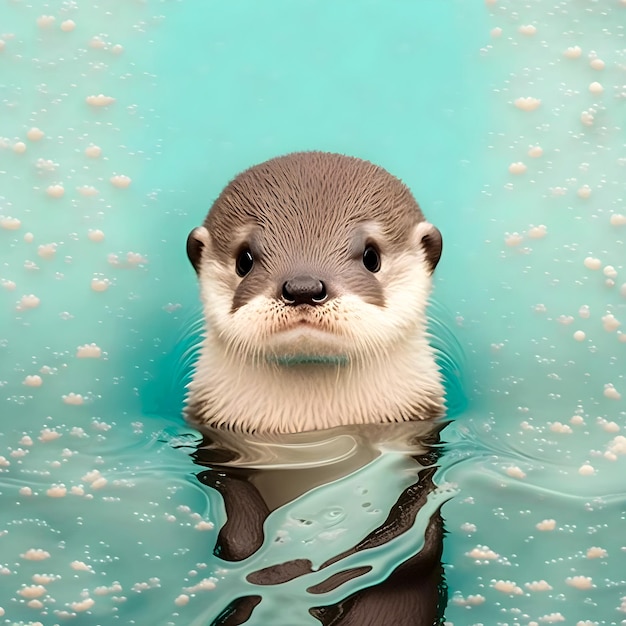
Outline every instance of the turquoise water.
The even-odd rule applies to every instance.
[[[184,240],[229,178],[252,163],[295,149],[337,150],[372,160],[404,179],[444,238],[444,254],[436,275],[434,314],[463,347],[467,407],[451,387],[458,415],[443,435],[449,442],[438,481],[455,483],[459,493],[443,507],[447,530],[444,558],[450,597],[446,618],[450,624],[626,624],[624,443],[626,350],[625,226],[626,135],[625,130],[626,5],[618,0],[561,2],[499,0],[492,3],[433,0],[414,2],[170,2],[5,2],[0,5],[0,412],[0,623],[204,624],[219,591],[212,550],[223,512],[218,498],[198,483],[188,451],[193,435],[179,417],[190,357],[188,340],[198,317],[196,280],[185,256]]]

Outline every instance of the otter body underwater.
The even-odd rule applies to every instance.
[[[331,479],[350,474],[391,445],[404,445],[411,462],[412,485],[401,489],[383,522],[321,565],[317,572],[354,554],[386,544],[410,529],[434,488],[437,453],[430,445],[437,442],[444,412],[444,392],[433,349],[428,342],[426,309],[431,289],[431,276],[441,256],[442,239],[438,230],[427,221],[406,185],[383,169],[365,160],[322,152],[301,152],[279,157],[246,170],[229,183],[212,206],[202,226],[190,232],[186,250],[198,276],[206,327],[188,396],[187,417],[205,436],[195,456],[198,463],[212,468],[199,475],[200,480],[218,490],[224,498],[227,520],[219,534],[215,554],[225,561],[241,561],[253,555],[264,542],[263,525],[271,511]],[[429,626],[440,621],[445,598],[441,561],[443,524],[438,508],[427,520],[423,545],[380,580],[326,606],[319,595],[338,588],[369,571],[367,567],[347,569],[308,589],[309,614],[326,626],[377,625]],[[246,580],[261,587],[279,585],[314,571],[310,559],[295,558],[249,572]],[[320,454],[324,457],[333,432],[346,433],[348,428],[360,452],[346,456],[322,458],[318,463],[298,464],[298,454],[309,454],[317,432]],[[252,620],[263,593],[236,598],[213,620],[213,625],[232,626]],[[245,459],[260,440],[272,448],[271,460]],[[277,458],[289,449],[290,460]],[[382,477],[393,489],[393,477]]]

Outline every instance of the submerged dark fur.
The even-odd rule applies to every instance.
[[[316,606],[309,612],[324,626],[430,626],[441,624],[447,600],[447,592],[441,560],[444,530],[442,518],[439,509],[431,518],[426,529],[423,547],[407,560],[396,567],[383,582],[348,596],[337,604]],[[218,490],[224,497],[228,520],[220,531],[214,554],[226,561],[241,561],[253,555],[262,545],[264,538],[263,524],[270,510],[253,484],[256,472],[263,471],[228,467],[231,457],[225,456],[219,442],[205,435],[204,441],[193,456],[197,464],[212,466],[198,475],[201,482]],[[415,457],[418,480],[399,494],[385,521],[348,549],[323,563],[317,571],[321,571],[357,552],[363,552],[383,545],[409,530],[414,524],[431,491],[435,489],[434,476],[437,468],[439,432],[444,422],[434,421],[430,433],[419,439],[428,451]],[[309,575],[314,571],[310,560],[301,558],[274,564],[246,574],[247,581],[260,587],[283,584],[296,578]],[[262,596],[252,595],[235,600],[215,618],[210,626],[239,626],[250,619]],[[342,570],[306,590],[312,596],[324,593],[368,572],[370,566]]]

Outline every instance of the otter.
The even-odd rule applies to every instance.
[[[244,171],[227,186],[214,203],[203,225],[189,233],[187,253],[198,275],[207,331],[189,390],[188,413],[198,423],[235,430],[291,433],[351,424],[376,424],[437,417],[443,413],[443,392],[440,376],[426,332],[426,309],[431,287],[431,276],[441,256],[442,238],[439,230],[427,221],[406,185],[383,169],[366,161],[335,154],[311,152],[276,158]]]
[[[398,429],[406,435],[414,426],[412,457],[418,482],[401,492],[385,521],[350,549],[329,560],[329,564],[397,537],[410,527],[432,491],[437,453],[430,445],[437,442],[446,408],[441,377],[427,333],[427,309],[433,274],[443,252],[441,231],[427,221],[407,186],[381,167],[362,159],[325,152],[297,152],[272,159],[240,173],[222,190],[202,225],[190,231],[186,251],[198,277],[206,329],[189,389],[185,416],[204,434],[194,460],[210,469],[199,474],[200,481],[221,492],[228,519],[219,534],[215,554],[226,561],[243,561],[263,544],[263,523],[271,511],[325,481],[329,475],[318,468],[331,464],[342,477],[371,460]],[[389,574],[385,581],[361,591],[332,606],[319,606],[309,611],[325,626],[373,625],[431,626],[441,614],[443,591],[441,556],[443,523],[438,509],[428,522],[424,547]],[[274,458],[269,463],[245,461],[244,446],[284,439],[295,441],[304,434],[342,431],[355,428],[370,442],[348,462],[312,464],[304,471]],[[275,585],[312,572],[311,561],[297,559],[249,573],[248,580],[259,585]],[[229,605],[212,624],[232,626],[249,620],[261,596],[246,596]],[[332,589],[362,572],[346,572],[319,589]]]

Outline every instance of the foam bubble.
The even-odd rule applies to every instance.
[[[90,240],[96,242],[100,242],[104,240],[105,236],[103,231],[98,229],[93,229],[95,230],[89,230],[87,235]]]
[[[499,558],[499,555],[487,546],[478,545],[465,555],[471,558],[479,560],[495,560]]]
[[[574,587],[578,589],[585,590],[593,588],[592,578],[585,576],[580,575],[576,576],[570,577],[565,580],[567,585]]]
[[[63,32],[70,32],[74,30],[76,26],[75,22],[73,20],[69,19],[65,20],[61,23],[60,27]]]
[[[73,610],[77,612],[81,612],[86,611],[90,609],[94,606],[95,602],[92,598],[86,598],[80,601],[71,603],[70,606]]]
[[[541,531],[551,531],[555,529],[556,527],[556,521],[553,519],[546,519],[536,524],[536,528]]]
[[[574,332],[573,336],[575,340],[581,342],[585,340],[586,336],[585,332],[581,330],[578,330]]]
[[[601,420],[601,425],[604,431],[611,433],[615,433],[620,431],[620,427],[616,422],[612,421]]]
[[[93,49],[104,49],[106,46],[106,42],[103,40],[98,36],[93,36],[89,42],[89,46]]]
[[[55,21],[55,17],[50,15],[42,15],[37,18],[36,22],[38,27],[44,29],[49,28],[53,25]]]
[[[543,154],[543,149],[539,146],[538,145],[530,148],[528,152],[528,156],[532,158],[538,158],[542,156]]]
[[[585,126],[592,126],[594,122],[594,116],[593,112],[586,110],[581,113],[580,118],[581,123]]]
[[[622,324],[615,318],[613,314],[607,314],[601,318],[602,320],[604,330],[608,332],[613,332],[622,325]]]
[[[59,166],[59,164],[50,159],[38,158],[36,162],[36,168],[41,172],[46,173],[50,173],[55,171]]]
[[[595,58],[590,61],[590,67],[595,70],[599,71],[604,69],[605,67],[605,63],[602,59],[598,58]]]
[[[517,584],[512,581],[508,580],[493,580],[491,586],[495,589],[504,593],[514,595],[523,595],[523,591]]]
[[[27,131],[26,136],[28,140],[33,141],[37,141],[41,140],[44,136],[44,132],[40,129],[36,127],[33,127]]]
[[[485,597],[479,594],[471,594],[464,598],[461,594],[455,594],[452,600],[453,603],[460,606],[477,606],[485,602]]]
[[[539,622],[550,623],[562,622],[566,621],[565,617],[559,612],[552,612],[554,613],[547,614],[539,617]],[[529,626],[531,626],[532,623],[529,623]],[[537,622],[534,623],[538,626]]]
[[[39,387],[41,386],[43,382],[42,378],[38,375],[30,375],[26,376],[23,382],[24,385],[32,387]]]
[[[101,348],[94,343],[78,346],[76,353],[76,358],[99,358],[102,356],[102,352]]]
[[[620,400],[622,395],[617,391],[612,383],[608,383],[604,385],[604,390],[603,395],[609,399]]]
[[[76,560],[71,562],[70,565],[71,568],[76,571],[83,571],[93,573],[93,568],[89,565],[81,561]]]
[[[520,479],[524,479],[526,476],[522,469],[517,466],[508,466],[505,471],[507,475],[511,477]]]
[[[58,577],[56,576],[44,574],[34,574],[32,577],[32,581],[37,584],[46,585],[58,579]]]
[[[0,216],[0,227],[6,230],[18,230],[21,226],[21,221],[17,218],[10,217]]]
[[[101,474],[99,470],[95,469],[86,473],[81,479],[82,480],[89,483],[92,483],[101,478]]]
[[[63,485],[55,485],[46,491],[46,495],[50,497],[55,498],[65,497],[67,494],[67,488]]]
[[[46,192],[50,197],[56,198],[60,198],[64,196],[65,192],[64,188],[62,184],[55,184],[47,187]]]
[[[99,146],[92,144],[85,149],[85,155],[89,157],[90,158],[98,158],[102,155],[102,150]]]
[[[38,307],[40,303],[40,299],[36,296],[32,294],[24,295],[19,301],[16,308],[19,310],[33,309]]]
[[[607,450],[613,457],[617,457],[619,455],[626,455],[626,437],[619,435],[612,439],[607,446]]]
[[[69,405],[81,405],[84,403],[84,399],[82,395],[71,392],[71,393],[62,396],[63,402]]]
[[[538,592],[545,591],[549,591],[554,588],[543,579],[539,581],[533,581],[525,584],[525,586],[529,591]]]
[[[123,589],[119,582],[115,582],[108,586],[99,586],[94,589],[94,594],[96,595],[103,596],[108,595],[112,593],[119,593],[123,591]]]
[[[537,239],[544,238],[547,234],[547,227],[544,225],[540,225],[538,226],[533,226],[529,229],[528,233],[528,237],[532,239]]]
[[[112,185],[118,188],[126,188],[130,186],[131,182],[131,178],[125,175],[115,175],[109,179]]]
[[[144,265],[148,263],[148,259],[139,253],[129,251],[126,256],[128,264],[133,265]]]
[[[106,291],[109,287],[111,283],[108,279],[103,279],[93,278],[91,282],[91,290],[98,292],[102,292]]]
[[[55,440],[63,436],[58,431],[47,428],[41,430],[39,437],[39,440],[43,442],[47,442]]]
[[[205,578],[200,581],[195,585],[184,589],[188,593],[195,593],[199,591],[211,590],[215,589],[216,585],[216,579],[210,578]]]
[[[516,232],[514,233],[507,233],[505,236],[505,244],[510,247],[514,247],[520,245],[523,241],[523,236]]]
[[[31,548],[20,556],[24,559],[34,561],[39,561],[44,560],[51,557],[50,553],[42,549],[38,548]]]
[[[40,257],[49,260],[55,257],[57,245],[56,243],[50,243],[48,244],[43,244],[38,247],[37,252]]]
[[[589,86],[589,90],[591,94],[598,95],[602,93],[603,93],[604,89],[602,85],[598,82],[593,81]]]
[[[533,25],[522,25],[518,28],[518,32],[519,32],[524,35],[528,36],[532,36],[536,34],[537,30],[537,28]]]
[[[514,100],[514,105],[518,108],[525,111],[532,111],[537,109],[541,105],[541,100],[533,97],[521,97]]]
[[[571,46],[573,47],[568,47],[564,52],[564,56],[571,59],[575,59],[580,57],[582,53],[582,49],[578,46]]]
[[[102,488],[106,486],[108,482],[107,478],[102,477],[98,477],[100,478],[95,479],[91,484],[92,489],[96,489],[97,490]]]
[[[598,547],[590,547],[586,553],[586,558],[590,559],[601,558],[606,558],[608,554],[606,550],[602,548]]]
[[[36,598],[46,594],[47,591],[45,587],[41,585],[33,585],[29,586],[26,586],[19,590],[20,595],[25,598]]]
[[[115,102],[115,98],[102,94],[97,95],[91,95],[86,97],[86,103],[91,106],[98,107],[102,107],[110,105]]]
[[[602,265],[602,263],[599,259],[591,257],[586,257],[584,260],[584,264],[588,269],[596,271],[597,270],[601,269]]]
[[[77,191],[81,196],[85,196],[86,198],[90,198],[98,195],[98,190],[92,185],[84,185],[81,187],[77,187]]]
[[[508,170],[511,174],[513,174],[517,175],[525,173],[527,170],[527,166],[522,162],[514,162],[509,165]]]
[[[596,471],[594,467],[588,463],[585,463],[579,468],[578,473],[583,476],[589,476],[594,475]]]

